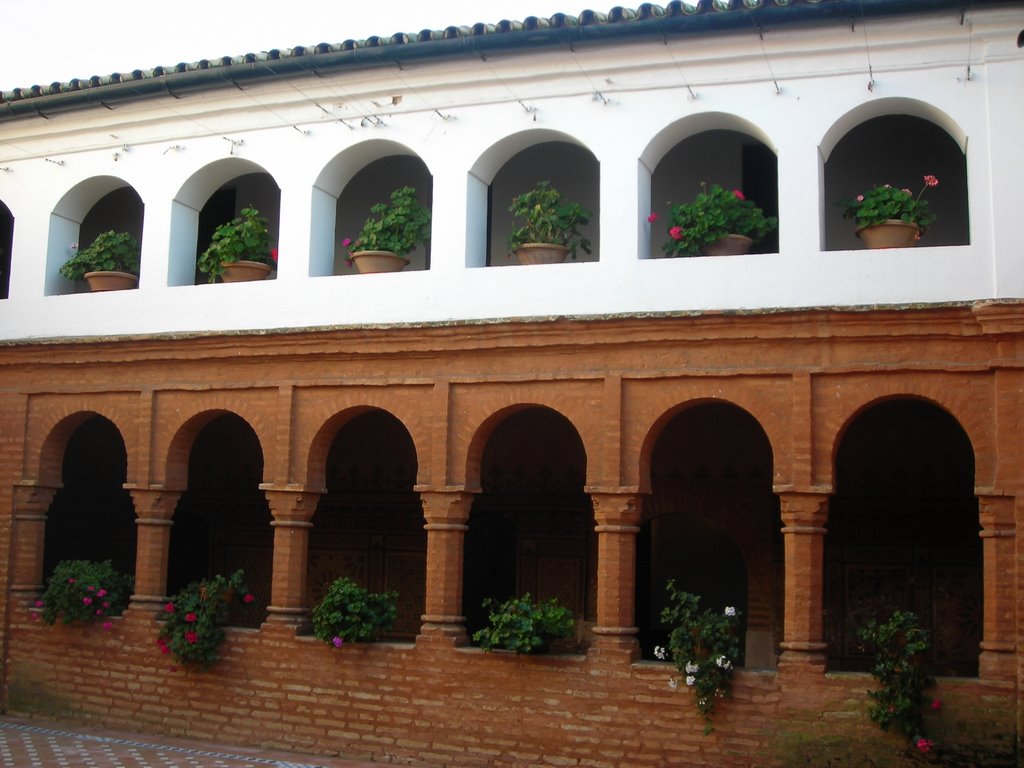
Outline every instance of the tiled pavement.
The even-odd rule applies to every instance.
[[[306,755],[140,734],[118,732],[63,722],[59,723],[2,716],[0,720],[0,768],[367,768],[381,764]]]

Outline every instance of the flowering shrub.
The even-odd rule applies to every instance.
[[[49,625],[54,624],[59,616],[64,623],[97,621],[121,614],[127,605],[133,585],[133,577],[115,571],[110,561],[67,560],[58,563],[49,579],[41,600],[36,602],[35,607],[44,622]]]
[[[230,601],[234,595],[244,603],[250,603],[254,598],[244,585],[244,572],[239,570],[229,577],[218,575],[191,583],[171,598],[164,606],[165,622],[156,642],[162,654],[172,654],[178,663],[195,665],[205,670],[218,660],[220,644],[226,639],[223,627],[228,615]]]
[[[531,190],[515,197],[508,210],[513,214],[514,224],[521,224],[512,230],[507,239],[507,248],[511,254],[526,243],[537,243],[567,246],[572,257],[576,257],[577,250],[582,249],[587,255],[591,253],[591,242],[579,232],[579,227],[588,224],[592,213],[579,204],[569,201],[546,181],[541,181]]]
[[[197,266],[200,271],[209,275],[209,283],[215,282],[217,277],[223,274],[223,265],[242,260],[253,261],[274,266],[276,263],[277,251],[270,248],[267,220],[259,215],[259,211],[251,207],[241,209],[240,216],[217,227],[212,237],[210,246],[198,257]]]
[[[686,686],[693,689],[698,709],[705,721],[704,735],[712,732],[711,718],[716,699],[724,697],[728,692],[735,661],[740,653],[738,630],[739,615],[735,608],[727,607],[720,613],[711,610],[699,611],[699,596],[676,590],[674,580],[670,580],[666,587],[671,603],[662,611],[661,622],[671,627],[668,649],[655,647],[656,658],[674,661]],[[673,689],[678,688],[680,679],[672,678],[669,684]]]
[[[71,244],[74,255],[59,268],[59,272],[70,280],[81,280],[87,272],[102,271],[116,271],[138,275],[140,266],[140,246],[135,237],[126,232],[116,232],[111,230],[100,234],[87,248],[78,249],[77,244]]]
[[[556,598],[534,603],[529,592],[519,597],[513,597],[502,603],[490,598],[483,601],[483,607],[489,611],[488,626],[473,634],[473,641],[486,651],[497,648],[528,654],[546,652],[552,640],[571,636],[575,630],[575,621],[571,611],[558,603]]]
[[[934,744],[923,736],[922,710],[925,702],[925,690],[935,684],[933,679],[925,673],[922,660],[930,645],[927,632],[919,627],[916,615],[910,612],[895,611],[888,621],[878,624],[873,620],[859,631],[860,638],[866,647],[875,651],[875,658],[871,673],[881,685],[879,689],[867,692],[874,702],[868,709],[869,718],[884,730],[895,729],[911,740],[920,752],[929,752]],[[936,699],[931,702],[932,709],[938,709],[942,704]]]
[[[431,211],[417,201],[415,188],[406,185],[391,192],[390,203],[377,203],[370,208],[373,215],[366,220],[355,242],[347,238],[342,242],[350,254],[364,250],[377,250],[390,251],[401,257],[415,249],[418,244],[425,243],[430,239]]]
[[[702,247],[714,243],[730,233],[748,237],[756,243],[776,229],[778,224],[777,218],[765,216],[762,211],[754,202],[747,200],[740,190],[727,191],[715,183],[708,190],[702,182],[702,190],[692,202],[671,206],[669,216],[669,239],[662,247],[668,257],[699,255]],[[653,214],[647,220],[653,223],[658,217]]]
[[[852,219],[858,229],[883,223],[889,220],[899,220],[917,227],[922,235],[937,217],[929,211],[928,201],[922,197],[927,188],[938,186],[938,179],[933,175],[924,175],[921,191],[915,196],[909,188],[898,188],[889,184],[874,187],[865,193],[852,198],[844,198],[834,204],[843,208],[843,218]]]
[[[397,592],[372,593],[345,577],[334,580],[323,599],[312,610],[313,635],[335,647],[340,647],[346,642],[372,642],[392,629],[397,615]]]

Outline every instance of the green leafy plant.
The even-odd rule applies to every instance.
[[[392,629],[397,615],[397,592],[372,593],[343,576],[333,581],[324,597],[312,610],[313,631],[316,637],[335,647],[341,647],[344,643],[370,642],[378,639]]]
[[[87,272],[106,271],[126,272],[138,276],[140,265],[140,246],[135,237],[126,232],[116,232],[111,230],[98,235],[92,243],[84,249],[77,249],[77,245],[73,243],[72,248],[78,251],[59,268],[59,272],[70,280],[81,280]]]
[[[198,257],[197,266],[200,271],[209,275],[209,282],[213,283],[224,272],[224,265],[242,260],[258,262],[274,266],[277,260],[277,250],[270,248],[267,220],[259,214],[258,210],[250,206],[242,209],[239,216],[217,227],[211,239],[211,245]]]
[[[240,569],[228,577],[218,575],[190,583],[164,605],[165,621],[157,640],[157,644],[163,654],[172,654],[178,663],[192,665],[205,670],[218,660],[220,647],[226,637],[223,626],[227,620],[230,602],[233,597],[247,604],[253,601],[253,596],[244,585],[244,573]]]
[[[893,729],[904,735],[922,752],[930,751],[933,743],[924,736],[923,717],[926,690],[935,684],[924,668],[923,659],[930,646],[928,632],[920,627],[917,616],[913,612],[895,611],[889,619],[882,623],[872,621],[858,631],[866,650],[874,650],[875,656],[871,672],[880,687],[867,693],[873,701],[868,710],[869,718],[886,731]],[[937,708],[935,701],[931,707]]]
[[[49,579],[41,599],[35,603],[35,608],[46,624],[53,625],[59,616],[64,623],[106,621],[108,617],[120,615],[128,604],[134,581],[131,576],[120,573],[113,568],[111,561],[66,560],[58,563]]]
[[[586,254],[591,254],[591,243],[578,229],[590,222],[591,212],[577,203],[569,201],[546,181],[541,181],[531,190],[514,197],[509,210],[514,216],[514,228],[507,238],[507,246],[510,254],[527,242],[567,246],[572,257],[576,258],[577,250],[582,249]]]
[[[843,217],[854,221],[858,229],[884,223],[890,220],[897,220],[916,226],[922,236],[937,217],[930,212],[927,200],[923,199],[923,194],[927,189],[938,185],[938,179],[933,175],[924,175],[921,191],[915,196],[909,188],[900,188],[887,184],[874,187],[863,194],[837,201],[835,205],[843,208]]]
[[[525,654],[546,652],[553,640],[571,636],[575,630],[575,621],[571,611],[558,603],[556,598],[534,603],[529,592],[519,597],[513,597],[501,603],[490,597],[483,602],[483,607],[489,611],[488,626],[473,634],[473,641],[486,651],[494,649],[503,649]]]
[[[365,250],[391,251],[402,258],[420,244],[429,241],[431,215],[430,210],[419,203],[416,197],[416,190],[410,185],[393,190],[389,203],[377,203],[370,208],[372,215],[364,223],[362,229],[354,242],[347,238],[342,242],[350,254]]]
[[[739,626],[739,615],[735,608],[727,607],[721,612],[699,609],[700,598],[690,593],[677,590],[671,579],[666,586],[669,596],[669,605],[662,610],[661,622],[671,628],[668,649],[656,646],[655,654],[658,659],[673,661],[685,686],[693,690],[697,707],[705,722],[704,735],[714,731],[711,721],[716,700],[725,697],[728,693],[735,662],[740,653]],[[673,677],[669,682],[670,687],[677,690],[681,679]]]
[[[777,217],[766,217],[760,207],[746,198],[740,190],[728,191],[716,184],[708,188],[702,183],[702,190],[692,202],[679,204],[670,207],[669,218],[669,239],[662,248],[669,257],[700,255],[702,247],[714,243],[729,234],[736,234],[751,238],[756,244],[778,227]]]

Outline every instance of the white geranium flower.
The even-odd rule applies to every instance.
[[[687,686],[693,686],[695,682],[695,677],[692,675],[688,675],[685,680]]]
[[[731,663],[729,659],[723,655],[716,659],[716,665],[721,668],[727,670],[731,668]]]
[[[677,689],[679,684],[677,678],[669,678],[668,685],[670,689],[675,690]]]
[[[726,616],[733,617],[736,615],[736,611],[735,607],[729,606],[724,609],[724,613]]]
[[[699,669],[698,665],[692,661],[688,661],[685,666],[685,671],[689,674],[695,674]]]
[[[666,649],[661,646],[655,646],[654,650],[654,654],[657,659],[661,660],[665,660],[667,657]]]

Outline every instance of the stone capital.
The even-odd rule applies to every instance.
[[[14,507],[13,511],[16,517],[35,516],[41,516],[45,518],[54,496],[59,488],[39,485],[34,482],[24,481],[14,485]]]
[[[297,488],[293,489],[289,488],[282,489],[266,486],[261,486],[267,499],[273,518],[273,525],[286,527],[290,525],[296,525],[303,526],[310,523],[315,512],[322,494]]]
[[[473,494],[463,491],[421,491],[420,496],[423,513],[428,525],[443,525],[448,524],[463,525],[468,521],[470,508],[473,500]]]
[[[132,497],[138,522],[147,522],[153,524],[171,521],[178,502],[182,494],[181,491],[158,488],[132,488],[128,490]]]
[[[784,533],[824,533],[828,517],[828,502],[830,497],[827,493],[815,492],[803,492],[787,491],[778,494],[780,501]]]
[[[638,532],[642,507],[642,498],[641,494],[634,492],[615,493],[611,492],[591,492],[590,496],[593,505],[595,521],[599,529],[611,530],[615,528],[619,532]]]

